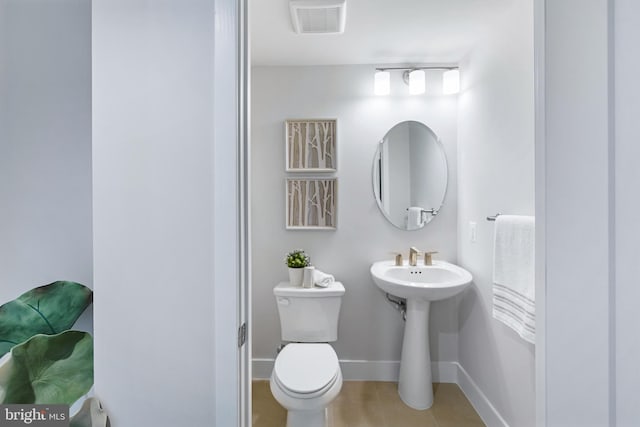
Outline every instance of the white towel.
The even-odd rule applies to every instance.
[[[418,229],[422,226],[423,222],[422,217],[422,213],[423,209],[420,207],[409,207],[407,210],[407,230],[414,230]]]
[[[335,281],[335,279],[333,275],[325,273],[316,269],[313,271],[314,277],[314,285],[320,287],[327,287]]]
[[[534,266],[535,218],[530,216],[500,215],[496,219],[495,225],[493,287],[493,316],[513,329],[526,341],[535,344],[535,297]]]

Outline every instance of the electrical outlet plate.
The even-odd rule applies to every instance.
[[[477,223],[473,221],[469,221],[469,238],[471,243],[476,243],[477,239]]]

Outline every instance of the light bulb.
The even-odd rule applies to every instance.
[[[454,68],[453,70],[449,70],[443,73],[442,83],[443,87],[443,94],[455,94],[459,92],[460,88],[459,70]]]
[[[375,95],[390,95],[390,71],[376,71],[374,77],[374,91]]]
[[[417,95],[425,93],[425,74],[424,70],[414,70],[409,73],[409,91],[411,95]]]

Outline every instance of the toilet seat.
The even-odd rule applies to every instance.
[[[310,399],[321,395],[334,385],[339,375],[340,369],[338,358],[334,350],[328,343],[293,343],[285,346],[276,358],[273,373],[273,378],[283,392],[292,397],[302,399]]]

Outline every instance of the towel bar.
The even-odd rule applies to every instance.
[[[495,221],[497,217],[501,215],[500,213],[497,213],[493,216],[487,216],[486,219],[488,221]]]
[[[435,216],[436,215],[438,214],[438,210],[434,208],[430,208],[432,209],[421,209],[421,213],[429,213]],[[409,211],[409,208],[406,208],[407,211]]]

